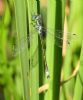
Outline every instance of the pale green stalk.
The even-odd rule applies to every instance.
[[[52,37],[48,34],[50,34],[48,31],[47,36],[47,50],[46,48],[47,63],[49,68],[50,74],[50,79],[48,80],[47,81],[49,85],[49,88],[45,95],[45,100],[59,100],[60,88],[60,77],[61,73],[62,59],[62,49],[56,45],[56,41],[55,41],[54,37]],[[62,0],[48,0],[48,6],[47,10],[48,8],[47,23],[47,27],[51,29],[53,29],[52,33],[55,37],[57,34],[60,34],[55,31],[58,30],[63,30],[64,14],[64,1]],[[63,36],[61,32],[60,35],[62,35]]]
[[[39,85],[39,56],[38,41],[38,33],[34,26],[33,27],[34,21],[32,21],[32,17],[33,15],[37,15],[39,10],[40,10],[39,5],[39,0],[27,0],[28,8],[29,25],[30,39],[30,88],[31,98],[29,99],[34,100],[39,100],[39,95],[38,91]]]
[[[22,76],[23,88],[23,92],[24,100],[30,100],[30,94],[29,79],[29,65],[28,60],[29,54],[28,56],[27,48],[23,49],[22,51],[22,45],[23,43],[25,47],[27,47],[28,43],[27,45],[27,38],[26,40],[27,34],[27,28],[26,13],[26,5],[25,0],[14,0],[15,11],[16,25],[17,31],[18,35],[17,33],[18,37],[18,42],[20,53],[21,66]],[[25,38],[25,41],[21,41],[21,39],[22,39]]]

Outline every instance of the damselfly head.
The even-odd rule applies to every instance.
[[[32,18],[33,21],[38,20],[42,19],[41,18],[41,15],[33,15]]]
[[[33,21],[36,20],[37,15],[32,15],[32,19]]]

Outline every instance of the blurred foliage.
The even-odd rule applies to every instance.
[[[0,0],[0,100],[23,100],[22,93],[23,93],[22,88],[22,82],[21,69],[20,58],[18,55],[19,52],[17,48],[17,35],[16,28],[15,13],[13,0]],[[75,33],[77,37],[71,40],[71,44],[70,46],[66,48],[66,52],[65,55],[62,60],[64,61],[62,67],[62,72],[61,76],[63,80],[66,80],[73,72],[73,71],[77,66],[79,60],[81,60],[81,65],[78,65],[81,67],[79,72],[74,77],[62,86],[61,85],[60,94],[60,100],[77,100],[77,98],[83,99],[83,85],[81,81],[82,78],[83,66],[82,62],[83,56],[80,57],[80,50],[82,53],[83,49],[81,51],[82,44],[83,34],[82,36],[83,31],[82,27],[83,23],[83,2],[82,0],[66,0],[65,12],[65,16],[67,20],[67,26],[69,32],[70,30],[70,33]],[[41,0],[41,6],[40,4],[41,9],[41,13],[42,17],[43,26],[47,27],[47,11],[48,7],[47,4],[47,0]],[[80,78],[79,78],[79,73],[80,73],[81,80]],[[15,54],[15,51],[17,51],[17,54]],[[77,96],[78,94],[79,91],[79,96]],[[43,100],[42,98],[41,100]],[[79,89],[80,88],[82,89]]]
[[[15,23],[15,18],[14,9],[13,0],[0,0],[0,88],[1,86],[0,91],[2,91],[3,91],[1,95],[1,92],[0,93],[1,96],[2,94],[3,95],[5,99],[1,99],[1,97],[0,95],[0,100],[10,100],[14,99],[15,100],[19,100],[19,97],[21,100],[22,96],[22,91],[21,87],[22,87],[20,83],[21,83],[21,78],[20,65],[18,57],[15,56],[14,51],[14,47],[16,43],[16,34],[17,36],[16,32]]]

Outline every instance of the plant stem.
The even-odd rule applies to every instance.
[[[18,44],[20,48],[19,47],[20,51],[20,56],[21,64],[22,70],[21,68],[22,72],[22,77],[23,81],[22,79],[23,83],[23,92],[24,100],[30,100],[30,94],[29,79],[29,69],[28,56],[30,55],[26,54],[29,52],[27,52],[27,48],[23,49],[22,51],[22,47],[21,44],[23,44],[27,47],[28,43],[27,45],[27,38],[26,40],[27,34],[27,25],[26,21],[27,23],[26,18],[26,5],[25,0],[14,0],[15,12],[16,19],[16,23],[18,35]],[[22,37],[23,39],[25,36],[25,41],[21,41]]]

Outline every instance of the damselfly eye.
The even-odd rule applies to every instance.
[[[33,15],[32,18],[33,22],[35,20],[40,20],[41,19],[41,15]]]
[[[37,15],[33,15],[32,18],[33,22],[35,19],[36,21]]]

